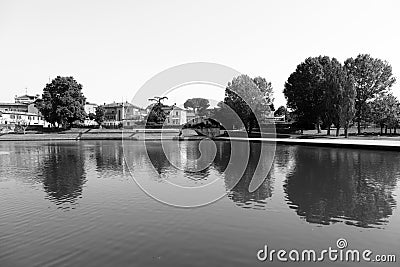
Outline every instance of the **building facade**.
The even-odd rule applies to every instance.
[[[15,103],[29,104],[34,103],[38,98],[39,100],[40,96],[39,94],[34,95],[30,95],[24,94],[26,95],[19,96],[15,96],[14,101],[15,99]]]
[[[187,121],[187,110],[180,108],[174,105],[166,117],[165,124],[168,125],[175,125],[177,126],[185,124]]]
[[[0,111],[5,111],[24,112],[28,112],[28,104],[18,103],[0,103]]]
[[[105,120],[103,123],[104,126],[116,127],[121,126],[128,127],[136,125],[138,122],[143,121],[145,116],[147,114],[145,110],[132,104],[128,102],[121,102],[117,103],[116,102],[109,104],[105,104],[102,106],[105,110]]]
[[[0,114],[0,125],[5,126],[13,126],[17,125],[32,126],[38,126],[47,127],[49,124],[45,121],[43,117],[37,114],[33,113],[26,112],[10,111],[1,111]]]
[[[93,114],[95,114],[96,110],[96,109],[98,105],[93,103],[87,102],[86,102],[84,106],[85,113],[88,115],[92,113]]]

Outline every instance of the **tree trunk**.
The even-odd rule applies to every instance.
[[[385,127],[385,134],[387,134],[387,129],[388,129],[386,125]]]
[[[317,123],[316,122],[317,133],[320,134],[321,133],[321,129],[319,119]]]
[[[382,135],[383,134],[383,130],[384,126],[382,125],[380,125],[380,134]]]
[[[361,118],[359,118],[357,122],[357,132],[359,136],[361,133]]]
[[[396,136],[396,127],[395,126],[393,130],[395,131],[393,132]]]
[[[340,127],[337,127],[336,130],[336,137],[338,137],[340,132]]]
[[[344,128],[344,132],[345,138],[348,138],[348,125],[345,125]]]
[[[327,129],[327,134],[329,137],[331,130],[330,124]]]

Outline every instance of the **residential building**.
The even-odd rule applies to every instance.
[[[25,112],[13,111],[1,111],[0,114],[0,125],[23,125],[30,126],[28,125],[35,126],[43,126],[47,127],[48,123],[46,122],[42,116],[34,113]]]
[[[28,105],[23,103],[0,103],[0,111],[7,111],[24,112],[28,112]]]
[[[135,125],[138,122],[143,120],[146,115],[145,110],[132,104],[128,102],[120,102],[118,103],[114,102],[109,104],[105,104],[102,106],[105,110],[105,120],[103,123],[104,126],[122,126],[127,127]]]
[[[33,95],[35,96],[26,94],[25,95],[19,96],[15,96],[14,101],[15,99],[15,103],[19,103],[28,104],[34,103],[36,100],[40,98],[40,96],[39,94]]]
[[[95,114],[96,110],[96,109],[98,105],[93,103],[87,102],[86,102],[84,106],[84,108],[85,112],[88,116],[90,113]]]
[[[168,125],[182,125],[186,123],[187,121],[187,110],[176,106],[173,106],[169,113],[166,117],[165,124]]]

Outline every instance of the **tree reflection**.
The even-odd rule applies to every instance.
[[[163,149],[163,144],[162,142],[158,142],[146,141],[145,144],[145,148],[152,165],[157,172],[159,174],[163,174],[167,169],[171,168],[171,164],[165,154],[163,154],[167,152]],[[167,146],[167,151],[169,146],[168,142],[164,142],[164,146]],[[173,154],[174,152],[176,157],[177,155],[177,150],[173,150]]]
[[[49,199],[57,204],[74,203],[82,193],[82,187],[86,180],[85,175],[84,160],[85,162],[84,154],[81,147],[74,145],[58,145],[46,146],[46,157],[41,168],[41,173],[43,185]]]
[[[328,225],[335,222],[341,221],[347,224],[363,227],[375,227],[386,222],[396,204],[395,200],[392,195],[400,168],[397,164],[400,158],[397,153],[376,151],[320,148],[302,148],[295,151],[295,170],[288,174],[285,185],[285,189],[290,207],[296,210],[297,214],[308,222]]]
[[[242,176],[235,186],[237,180],[229,175],[225,175],[225,183],[227,189],[232,188],[228,193],[228,198],[232,200],[237,205],[244,208],[261,209],[265,209],[266,205],[266,200],[272,196],[273,184],[272,176],[269,172],[269,168],[268,159],[260,158],[261,150],[260,144],[254,143],[250,143],[250,157],[246,168]],[[214,166],[219,172],[224,173],[229,163],[230,157],[230,152],[231,144],[228,142],[218,142],[216,156],[214,160]],[[264,182],[260,186],[258,189],[253,192],[249,192],[248,188],[257,166],[260,163],[261,171],[265,176]],[[233,171],[230,172],[234,174],[236,166],[232,164]],[[239,169],[235,172],[240,173]],[[264,147],[264,149],[269,149],[268,147]],[[269,152],[265,153],[270,156]]]

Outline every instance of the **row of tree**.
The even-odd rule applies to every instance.
[[[366,122],[373,122],[381,125],[381,130],[399,127],[400,107],[399,102],[390,92],[391,87],[395,82],[389,62],[373,58],[369,55],[364,54],[346,60],[343,65],[336,59],[325,56],[313,57],[308,58],[297,66],[296,70],[290,75],[284,87],[284,93],[287,100],[287,106],[290,110],[296,125],[301,128],[305,128],[315,125],[318,131],[321,132],[321,125],[325,126],[329,135],[332,124],[336,129],[336,135],[343,127],[346,137],[349,126],[355,122],[358,128],[358,133],[361,134],[361,123]],[[252,78],[247,75],[240,75],[229,82],[226,88],[224,101],[219,103],[219,108],[208,114],[215,119],[229,125],[236,126],[244,125],[248,133],[260,126],[259,122],[266,122],[266,118],[273,109],[273,89],[271,83],[261,77]],[[100,124],[104,121],[105,111],[102,107],[97,108],[96,114],[85,114],[84,107],[86,99],[82,92],[82,85],[76,82],[73,77],[58,77],[44,87],[42,99],[36,104],[46,120],[52,124],[67,127],[76,121],[82,121],[88,116]],[[154,102],[151,107],[147,120],[160,125],[165,121],[167,108],[162,102],[165,98],[160,97],[149,100]],[[184,107],[192,109],[198,115],[205,115],[209,105],[209,100],[201,98],[192,98],[185,102]],[[288,113],[285,107],[281,107],[274,114],[279,115],[284,115]]]
[[[387,127],[397,127],[398,101],[390,92],[391,87],[395,82],[390,64],[388,62],[373,58],[369,55],[363,54],[346,60],[343,65],[336,59],[325,56],[313,57],[308,58],[297,66],[296,71],[291,74],[285,84],[284,93],[287,100],[287,105],[292,111],[298,126],[302,129],[314,123],[319,133],[321,124],[325,126],[329,135],[331,125],[335,125],[338,135],[340,127],[344,127],[346,137],[349,125],[353,122],[357,122],[358,134],[361,134],[361,123],[371,121],[376,122]]]

